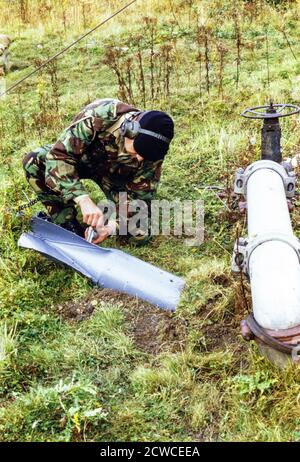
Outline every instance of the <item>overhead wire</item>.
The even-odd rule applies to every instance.
[[[107,18],[99,23],[94,27],[67,46],[61,50],[44,62],[39,66],[18,81],[0,94],[0,98],[6,94],[10,92],[26,80],[35,74],[51,62],[53,61],[63,54],[79,42],[88,36],[115,17],[125,10],[133,4],[139,0],[132,0],[118,10],[116,11]],[[27,197],[27,203],[19,206],[17,209],[18,215],[22,214],[23,210],[35,204],[39,200],[37,199],[29,200]]]
[[[51,57],[36,68],[0,94],[0,98],[14,89],[30,77],[39,71],[51,62],[56,59],[67,51],[79,42],[88,36],[115,17],[125,10],[133,4],[139,0],[132,0],[115,12],[107,18],[99,23],[93,28],[64,48]]]

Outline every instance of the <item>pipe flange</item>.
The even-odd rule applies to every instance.
[[[283,242],[289,245],[296,253],[300,264],[300,241],[295,236],[291,235],[291,236],[284,234],[280,233],[270,232],[261,235],[251,240],[248,238],[240,238],[235,242],[233,255],[232,260],[232,271],[236,273],[242,271],[248,276],[250,275],[249,266],[250,258],[252,253],[258,246],[271,241],[278,241]]]
[[[248,261],[248,257],[247,248],[249,243],[247,238],[243,238],[241,237],[235,241],[234,248],[232,258],[232,262],[231,269],[232,267],[232,272],[236,273],[240,273],[241,271],[246,274],[247,274]]]
[[[255,319],[253,313],[251,313],[246,320],[241,320],[241,332],[243,337],[246,341],[255,340],[271,348],[287,355],[292,359],[294,363],[300,364],[300,344],[292,344],[287,341],[274,337],[270,335],[270,331],[260,326]],[[299,329],[299,326],[296,326],[296,329]]]
[[[284,186],[287,199],[295,196],[296,179],[296,175],[293,171],[287,172],[285,168],[281,165],[273,161],[267,160],[260,160],[255,162],[246,168],[246,170],[239,168],[236,173],[234,188],[234,193],[242,195],[247,197],[247,184],[249,179],[252,174],[261,169],[265,169],[272,170],[279,174],[282,179]]]

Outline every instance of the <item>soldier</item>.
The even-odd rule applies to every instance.
[[[11,39],[6,35],[2,34],[0,34],[0,77],[3,76],[8,73],[10,67],[9,60],[9,48],[11,43]]]
[[[141,199],[148,202],[154,197],[160,178],[161,166],[174,134],[174,125],[170,116],[160,111],[149,111],[143,112],[134,107],[115,99],[101,99],[89,104],[73,119],[72,123],[61,135],[55,145],[47,145],[27,154],[22,160],[27,180],[36,193],[38,198],[45,206],[52,220],[57,224],[80,235],[87,237],[87,230],[77,221],[75,205],[79,205],[85,225],[92,226],[97,232],[97,236],[92,242],[96,244],[103,241],[118,229],[121,217],[117,214],[117,219],[105,225],[103,213],[97,205],[93,202],[80,179],[91,179],[98,184],[108,199],[113,201],[119,210],[119,192],[127,192],[127,207],[130,200]],[[137,242],[143,243],[148,241],[147,233],[142,232],[132,238]]]

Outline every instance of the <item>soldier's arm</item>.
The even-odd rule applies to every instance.
[[[132,239],[134,242],[143,244],[149,241],[150,235],[149,231],[150,227],[151,213],[151,200],[154,199],[157,188],[159,184],[161,174],[162,160],[154,162],[145,162],[143,168],[138,171],[134,178],[130,182],[126,184],[127,200],[127,208],[130,201],[140,200],[144,201],[147,207],[147,215],[148,227],[146,235],[142,231]],[[136,212],[131,213],[129,210],[127,214],[129,220]],[[120,215],[117,221],[117,226],[120,227],[121,216]],[[129,223],[127,223],[129,232],[130,228]]]
[[[62,196],[64,201],[68,203],[75,200],[79,197],[88,194],[80,180],[77,168],[78,161],[82,156],[85,150],[93,141],[98,133],[104,132],[118,119],[117,110],[118,100],[108,100],[108,101],[84,112],[79,120],[75,120],[74,123],[63,132],[46,157],[46,165],[45,178],[47,186],[54,191]]]
[[[128,199],[138,199],[146,201],[153,199],[159,183],[161,174],[162,160],[158,160],[160,161],[152,162],[148,161],[144,162],[144,167],[138,170],[134,178],[130,182],[126,184],[126,190],[128,194]]]

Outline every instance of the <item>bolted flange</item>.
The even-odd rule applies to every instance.
[[[247,184],[249,179],[252,174],[261,169],[265,169],[272,170],[279,174],[282,179],[284,186],[287,199],[295,196],[296,180],[296,174],[292,171],[287,172],[285,168],[279,164],[273,161],[269,160],[261,160],[255,162],[245,169],[239,168],[236,172],[234,187],[234,193],[242,195],[245,197],[247,196]]]
[[[296,253],[298,257],[300,264],[300,240],[296,238],[297,237],[274,232],[270,232],[261,235],[251,240],[248,238],[240,238],[235,242],[233,254],[232,259],[232,270],[234,273],[238,273],[242,272],[249,276],[249,262],[251,255],[256,248],[266,242],[275,241],[280,241],[285,243],[292,247]]]

